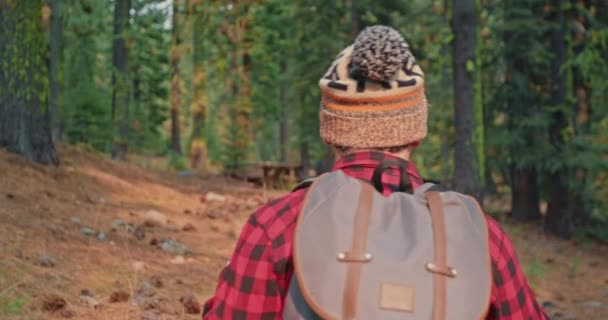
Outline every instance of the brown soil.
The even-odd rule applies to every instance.
[[[252,210],[280,192],[266,192],[249,184],[216,176],[181,177],[175,173],[149,170],[129,163],[112,161],[103,156],[83,152],[73,147],[60,146],[63,165],[57,169],[29,163],[16,156],[0,151],[0,319],[140,319],[144,317],[160,319],[200,319],[200,315],[192,314],[214,291],[218,272],[229,258],[242,225]],[[579,243],[557,239],[543,234],[537,226],[506,223],[502,225],[512,237],[522,262],[541,303],[549,300],[556,306],[547,308],[550,314],[560,313],[562,319],[608,319],[608,247],[595,243]],[[159,246],[165,238],[186,244],[190,252],[181,256],[161,250]],[[106,234],[104,241],[82,234],[81,229],[86,227]],[[205,200],[209,191],[224,196],[226,201]],[[150,219],[152,210],[169,220]],[[112,222],[119,219],[132,226],[117,225]]]

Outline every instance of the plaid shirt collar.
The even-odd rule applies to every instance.
[[[373,173],[380,163],[385,160],[394,160],[404,164],[408,175],[414,189],[424,183],[414,163],[385,152],[373,151],[359,151],[348,154],[338,159],[331,171],[343,170],[347,175],[368,181],[371,181]],[[398,189],[399,179],[400,175],[397,166],[392,166],[390,171],[387,170],[382,179],[385,186],[385,196]]]

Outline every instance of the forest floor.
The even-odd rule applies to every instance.
[[[266,192],[249,184],[218,176],[181,176],[174,172],[147,169],[130,163],[112,161],[103,156],[84,152],[73,147],[59,146],[63,165],[57,169],[29,163],[18,157],[0,151],[0,319],[182,319],[200,319],[202,304],[214,291],[219,271],[229,259],[242,225],[254,208],[283,193],[278,191]],[[561,240],[544,234],[538,226],[503,221],[502,226],[513,239],[523,267],[540,302],[554,319],[608,319],[608,246],[590,241]]]

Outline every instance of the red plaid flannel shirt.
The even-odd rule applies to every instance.
[[[235,250],[228,264],[221,272],[215,295],[204,304],[203,320],[230,319],[281,319],[285,297],[293,270],[292,261],[292,244],[297,216],[301,209],[307,189],[301,189],[270,202],[253,213],[243,228]],[[490,308],[487,319],[549,319],[538,305],[521,269],[511,241],[493,218],[487,217],[493,273],[493,283]],[[338,160],[333,170],[342,170],[350,176],[370,181],[375,167],[383,160],[392,155],[372,152],[358,152]],[[383,174],[384,194],[388,195],[398,189],[399,173],[396,168]],[[423,183],[414,164],[408,161],[407,171],[414,188]]]

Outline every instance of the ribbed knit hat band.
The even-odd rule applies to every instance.
[[[364,148],[391,147],[404,145],[424,139],[427,133],[427,103],[424,92],[424,75],[403,38],[395,29],[383,26],[373,26],[361,31],[354,44],[342,51],[319,83],[322,94],[320,117],[320,126],[321,136],[326,143],[345,147]]]

